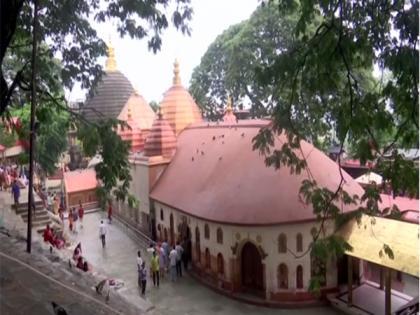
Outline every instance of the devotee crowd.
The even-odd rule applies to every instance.
[[[186,238],[183,243],[177,240],[176,245],[169,245],[168,240],[165,240],[161,243],[151,243],[146,253],[149,255],[149,271],[154,287],[159,287],[161,279],[164,279],[169,276],[170,281],[175,282],[182,277],[182,269],[187,270],[191,257],[191,244],[187,244],[191,241]],[[138,286],[141,288],[141,294],[145,295],[147,280],[147,274],[146,261],[142,258],[140,250],[137,254]]]

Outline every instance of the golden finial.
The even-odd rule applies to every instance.
[[[232,100],[230,95],[228,95],[227,100],[227,106],[226,111],[229,113],[233,111],[232,108]]]
[[[116,71],[117,69],[117,67],[115,57],[115,51],[113,46],[112,45],[111,41],[110,39],[107,45],[107,53],[108,57],[106,61],[106,71]]]
[[[175,59],[174,65],[174,69],[173,74],[174,72],[173,84],[176,85],[180,85],[181,83],[181,81],[179,73],[180,72],[179,68],[179,64],[177,59]]]

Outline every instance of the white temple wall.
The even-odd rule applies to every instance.
[[[303,254],[308,248],[313,239],[311,231],[317,224],[315,221],[309,222],[285,224],[281,224],[274,226],[256,226],[252,227],[221,224],[205,221],[188,215],[164,205],[155,202],[156,212],[156,224],[167,228],[169,235],[170,223],[170,215],[174,215],[175,235],[177,232],[177,226],[181,221],[181,217],[186,216],[192,235],[192,246],[194,252],[195,240],[195,230],[198,225],[200,232],[200,248],[203,253],[207,247],[209,249],[211,256],[217,256],[219,252],[223,255],[225,263],[225,275],[228,280],[231,276],[231,269],[228,264],[229,260],[238,257],[232,253],[232,247],[238,246],[237,253],[238,256],[241,247],[246,240],[250,240],[256,245],[261,247],[267,255],[262,261],[265,266],[265,271],[266,287],[267,293],[271,292],[292,291],[307,291],[311,275],[311,262],[309,253],[299,258],[294,257]],[[278,284],[277,272],[278,266],[282,263],[286,264],[288,271],[288,289],[279,289]],[[333,261],[327,264],[326,282],[327,281],[326,287],[335,287],[337,284],[337,274],[336,263]],[[288,251],[285,253],[279,253],[278,244],[278,238],[281,233],[285,234],[287,238],[287,245]],[[296,270],[299,264],[303,266],[303,289],[297,289],[296,276]],[[302,234],[303,252],[297,252],[296,245],[297,244],[296,237],[298,233]],[[223,231],[223,244],[217,243],[217,229],[220,227]],[[210,236],[208,240],[204,236],[204,229],[206,222],[210,230]],[[163,211],[163,220],[161,220],[160,213],[161,208]]]

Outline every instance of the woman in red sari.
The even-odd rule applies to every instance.
[[[112,203],[113,202],[109,201],[108,214],[108,218],[110,224],[112,221]]]
[[[47,224],[46,229],[45,229],[43,234],[44,242],[47,242],[52,243],[53,239],[53,235],[51,230],[49,224]]]

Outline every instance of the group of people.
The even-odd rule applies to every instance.
[[[45,229],[43,235],[44,242],[46,242],[59,249],[63,248],[65,244],[65,239],[57,233],[55,233],[54,229],[49,226],[51,225],[47,224]]]
[[[173,282],[182,277],[182,261],[184,261],[184,269],[187,269],[188,263],[187,259],[184,259],[186,256],[185,250],[179,241],[171,247],[170,246],[166,239],[164,242],[155,244],[156,243],[151,244],[147,251],[151,256],[150,259],[150,276],[155,287],[159,287],[160,279],[163,279],[169,272],[170,280]],[[144,296],[147,282],[147,274],[146,263],[141,256],[141,252],[138,250],[137,257],[138,284],[141,289],[142,296],[143,294]]]
[[[8,164],[0,164],[0,190],[2,190],[7,191],[12,185],[16,180],[20,186],[27,186],[28,182],[28,174],[27,170],[25,166],[21,166]]]
[[[78,207],[77,211],[75,207],[69,209],[68,219],[69,223],[69,230],[74,233],[77,233],[78,228],[78,224],[82,229],[83,225],[84,209],[82,204],[80,200],[79,203],[79,209]],[[60,213],[59,215],[63,217],[64,220],[64,214]],[[79,225],[77,222],[80,221]]]
[[[81,244],[80,241],[74,250],[73,255],[73,259],[76,263],[76,267],[84,271],[85,272],[89,271],[89,265],[87,261],[83,258],[82,253]]]

